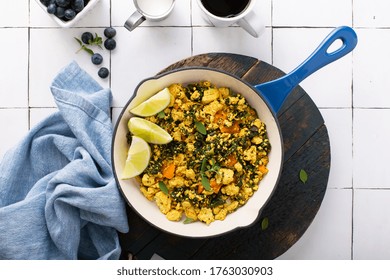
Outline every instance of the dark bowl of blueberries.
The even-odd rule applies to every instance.
[[[74,25],[78,21],[82,18],[96,5],[99,0],[35,0],[49,16],[62,27],[70,27]]]

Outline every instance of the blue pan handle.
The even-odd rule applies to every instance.
[[[321,68],[334,61],[335,61],[344,56],[353,50],[357,44],[357,36],[355,32],[352,28],[346,26],[342,26],[335,29],[330,33],[313,53],[300,65],[290,73],[278,79],[272,81],[257,85],[255,87],[266,100],[276,114],[277,113],[288,95],[300,82]],[[331,52],[328,52],[329,47],[337,40],[341,40],[343,45],[336,50]]]

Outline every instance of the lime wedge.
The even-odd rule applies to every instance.
[[[149,145],[146,141],[141,138],[136,136],[132,136],[131,144],[129,149],[122,176],[121,179],[129,179],[139,175],[145,170],[149,163],[151,155],[151,149]]]
[[[151,97],[134,108],[130,110],[131,113],[138,116],[145,117],[152,116],[162,111],[170,104],[171,96],[170,92],[168,88],[164,88],[164,89],[160,91],[156,94]]]
[[[157,144],[166,144],[173,140],[169,133],[159,126],[145,119],[137,117],[133,117],[129,119],[128,125],[129,131],[134,135],[139,137],[150,143]]]

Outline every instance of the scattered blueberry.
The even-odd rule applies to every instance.
[[[105,67],[103,67],[99,69],[98,73],[99,77],[105,79],[103,78],[107,78],[109,74],[109,70]]]
[[[56,2],[57,6],[65,8],[68,7],[71,2],[70,0],[56,0]]]
[[[50,0],[40,0],[41,3],[47,7],[50,3]]]
[[[114,40],[115,39],[109,38],[105,40],[104,45],[107,50],[114,50],[116,47],[116,41]]]
[[[103,60],[103,56],[99,53],[94,53],[93,48],[95,46],[102,48],[102,43],[103,45],[102,38],[98,35],[94,36],[92,33],[87,31],[81,34],[81,40],[76,38],[76,39],[80,44],[82,49],[86,50],[91,56],[91,60],[94,65],[99,65],[98,76],[103,79],[107,78],[111,74],[107,67],[102,67]],[[104,31],[104,35],[106,36],[106,40],[104,42],[104,47],[110,51],[116,48],[116,41],[112,38],[116,36],[116,30],[111,27],[107,27]]]
[[[83,10],[85,5],[84,2],[84,0],[73,0],[72,3],[72,8],[75,12],[79,12]]]
[[[57,7],[56,10],[55,15],[59,18],[63,18],[65,15],[65,9],[62,7]]]
[[[82,42],[86,44],[90,44],[88,43],[91,42],[93,39],[93,34],[90,32],[84,32],[81,37]]]
[[[104,30],[104,34],[107,38],[111,38],[115,37],[116,34],[116,30],[114,28],[110,27],[109,27]]]
[[[103,61],[103,59],[102,55],[98,54],[100,53],[96,53],[92,55],[91,59],[92,63],[96,65],[100,65]]]
[[[49,4],[47,7],[47,12],[50,14],[55,14],[57,9],[57,6],[54,4]]]
[[[74,17],[75,19],[76,13],[74,10],[70,9],[66,9],[65,12],[64,17],[68,20],[72,20]]]

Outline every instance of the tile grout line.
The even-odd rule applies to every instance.
[[[195,55],[194,54],[194,34],[193,17],[193,0],[190,0],[190,19],[191,35],[191,43],[190,41],[191,47],[191,56]]]
[[[112,100],[109,109],[109,116],[112,124],[113,110],[113,100],[112,85],[112,51],[110,51],[109,54],[109,72],[110,70],[109,77],[109,87],[111,92],[112,98]],[[110,19],[109,26],[112,27],[112,5],[113,1],[111,0],[110,1]]]
[[[111,90],[112,86],[112,52],[110,49],[109,54],[109,67],[110,71],[109,80],[109,86]],[[110,20],[109,25],[111,28],[112,24],[112,5],[113,1],[111,0],[110,1]]]
[[[29,0],[28,3],[29,7],[28,8],[28,28],[27,26],[28,33],[27,52],[28,50],[27,63],[27,108],[28,112],[27,116],[28,126],[28,130],[32,129],[31,128],[31,115],[30,96],[30,71],[31,45],[31,22],[30,24],[31,18],[31,0]]]
[[[352,79],[351,90],[352,94],[351,103],[352,101],[351,108],[351,133],[352,137],[351,142],[351,147],[352,167],[352,176],[351,180],[352,188],[352,211],[351,228],[352,226],[351,233],[351,259],[353,259],[353,251],[354,231],[354,218],[353,220],[354,214],[354,175],[353,177],[354,171],[354,163],[353,165],[354,159],[354,116],[355,110],[353,102],[353,73],[354,75],[353,68],[353,63],[354,59],[353,58],[353,53],[352,55]]]
[[[351,221],[351,254],[351,260],[354,260],[354,212],[355,206],[354,208],[355,195],[355,191],[352,187],[352,207],[351,216],[352,214]]]
[[[353,165],[354,159],[354,105],[354,54],[352,51],[351,58],[352,62],[351,63],[351,78],[351,115],[351,133],[352,137],[351,142],[351,146],[352,168],[352,176],[351,181],[352,187],[351,216],[351,260],[355,259],[354,258],[354,208],[355,210],[354,203],[354,197],[355,193],[354,186],[354,163]],[[351,18],[352,22],[351,23],[353,29],[354,27],[354,0],[351,0]]]

